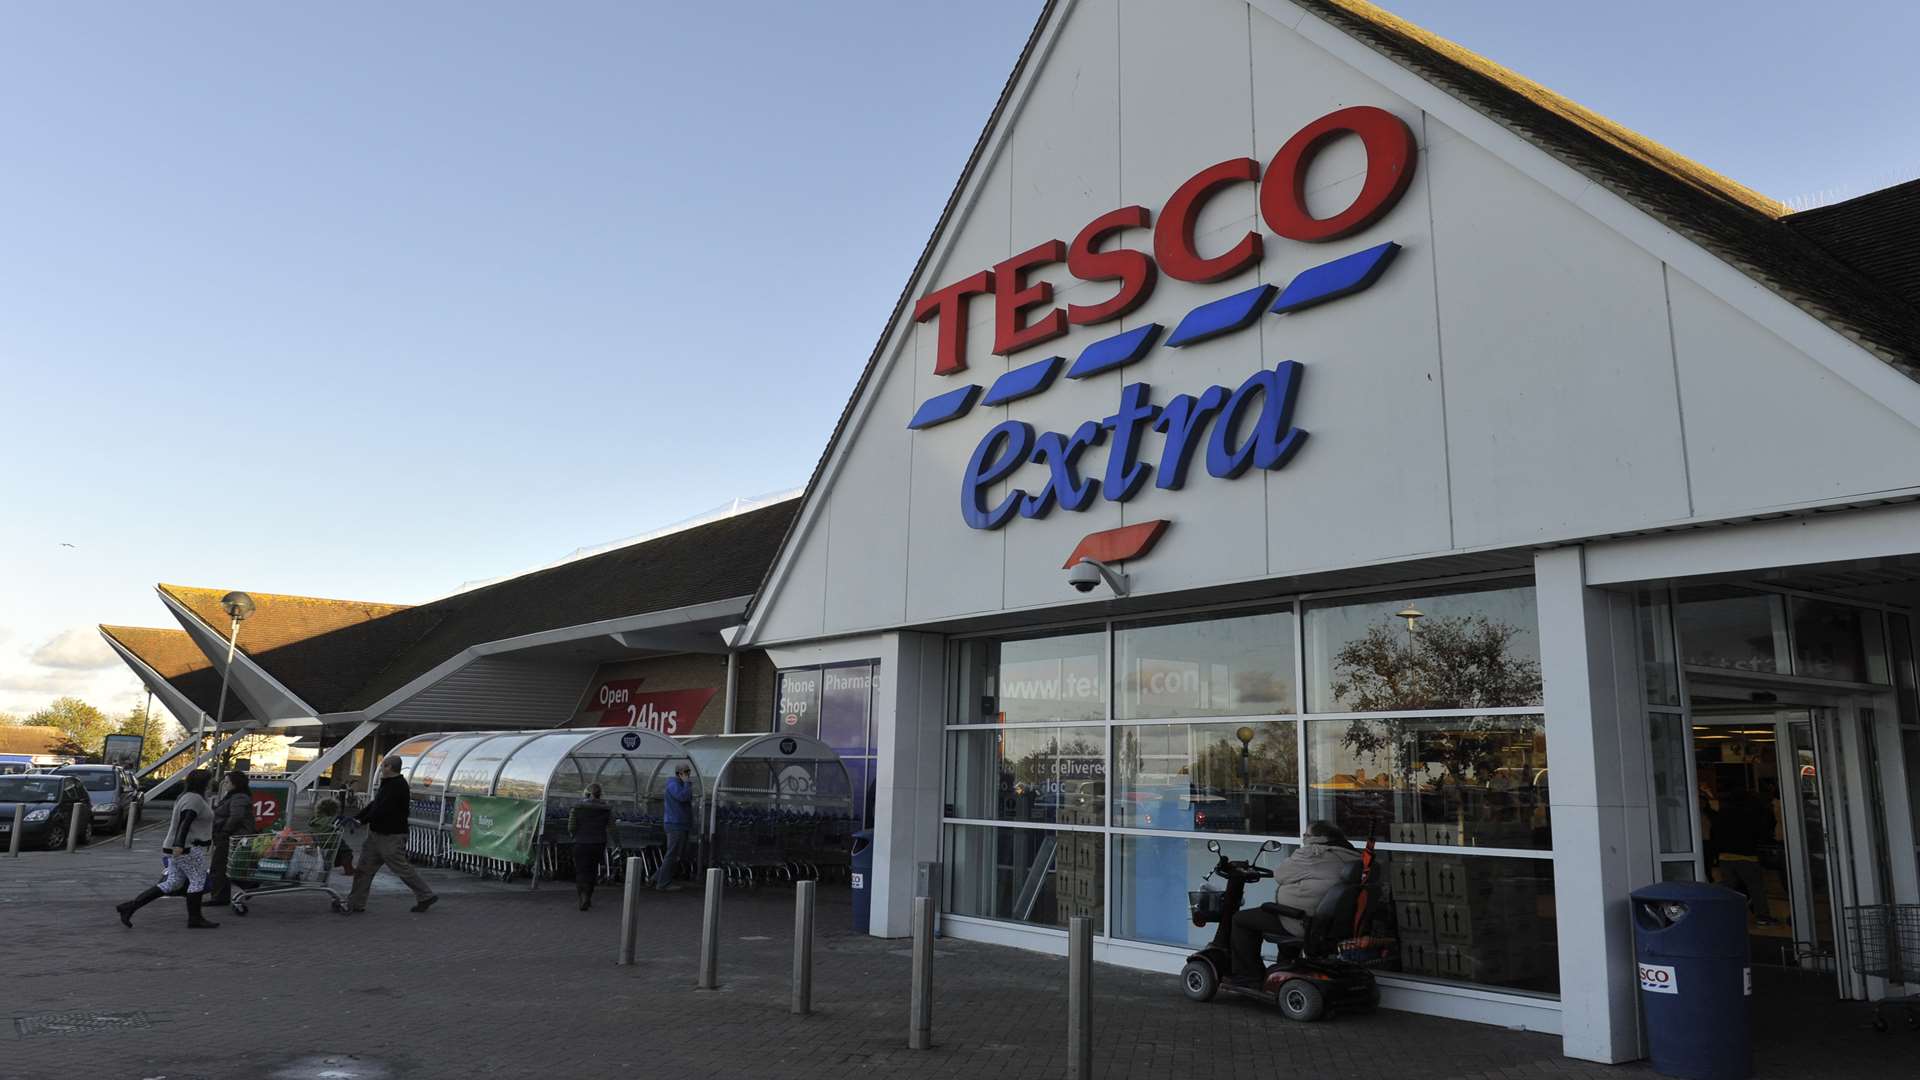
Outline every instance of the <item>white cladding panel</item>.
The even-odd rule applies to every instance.
[[[1006,528],[986,534],[966,527],[960,517],[960,478],[982,434],[1006,418],[1007,408],[976,408],[968,421],[950,423],[913,433],[911,492],[873,493],[896,512],[902,504],[908,505],[909,553],[906,602],[909,623],[952,615],[995,610],[1001,606]],[[955,382],[932,375],[936,354],[934,327],[929,323],[918,327],[916,348],[900,358],[912,366],[917,385],[916,402],[954,388]],[[986,385],[1009,367],[1004,358],[983,354],[973,357],[968,373]],[[901,415],[871,415],[868,423],[904,426],[911,412]]]
[[[1694,509],[1699,516],[1715,516],[1774,505],[1794,504],[1913,486],[1920,478],[1920,432],[1883,404],[1862,393],[1675,271],[1668,278]]]
[[[1200,254],[1224,252],[1251,228],[1264,237],[1260,268],[1205,286],[1161,276],[1151,301],[1129,316],[1005,357],[992,355],[993,298],[971,301],[966,373],[937,378],[934,324],[909,325],[861,420],[842,436],[846,460],[814,499],[813,522],[766,599],[757,641],[794,640],[1072,601],[1060,563],[1085,533],[1165,516],[1175,522],[1154,557],[1127,567],[1139,595],[1447,552],[1572,539],[1799,501],[1909,485],[1915,434],[1874,402],[1677,275],[1575,203],[1586,187],[1548,188],[1283,25],[1233,0],[1079,0],[1062,26],[1044,32],[1042,63],[991,139],[971,200],[948,226],[948,251],[914,293],[921,296],[1052,238],[1069,242],[1093,216],[1135,202],[1154,211],[1193,173],[1231,157],[1266,161],[1299,127],[1341,106],[1385,107],[1412,126],[1422,151],[1413,183],[1390,214],[1353,237],[1307,245],[1265,233],[1251,183],[1223,188],[1199,220]],[[1155,404],[1217,384],[1232,390],[1259,367],[1296,359],[1306,367],[1294,420],[1311,438],[1287,468],[1223,481],[1206,474],[1203,445],[1179,493],[1147,486],[1131,500],[976,532],[960,520],[961,476],[981,437],[1010,417],[1059,433],[1114,413],[1123,384],[1147,382]],[[904,425],[922,400],[1057,354],[1070,361],[1089,343],[1154,320],[1170,329],[1193,307],[1390,240],[1403,250],[1370,290],[1181,350],[1158,346],[1138,363],[913,434]],[[1309,209],[1323,216],[1344,208],[1363,180],[1366,154],[1351,138],[1327,147],[1305,178]],[[1058,266],[1034,276],[1061,285],[1055,304],[1104,300],[1112,283],[1078,284]],[[991,495],[1041,486],[1046,470],[1027,464]],[[1809,429],[1861,432],[1860,445],[1782,435]],[[1103,474],[1112,438],[1083,454],[1081,475]],[[1146,433],[1138,460],[1159,464],[1165,436]],[[1116,242],[1151,252],[1150,232],[1132,229]]]
[[[1688,517],[1685,478],[1660,262],[1467,139],[1435,137],[1428,155],[1433,208],[1456,545],[1470,547],[1557,538]]]
[[[907,521],[897,500],[912,479],[912,434],[902,423],[869,423],[862,432],[863,445],[871,448],[847,461],[838,483],[829,491],[820,527],[828,530],[824,625],[829,626],[894,625],[905,619],[908,541]],[[892,418],[911,414],[918,403],[914,396],[916,381],[908,365],[897,365],[882,377],[874,416]]]

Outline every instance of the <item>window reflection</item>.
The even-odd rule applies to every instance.
[[[1551,848],[1545,728],[1542,716],[1501,716],[1370,719],[1316,721],[1309,726],[1309,817],[1330,819],[1358,843],[1369,835],[1397,843],[1536,849]]]
[[[1863,683],[1885,684],[1890,681],[1879,611],[1796,597],[1790,599],[1795,674],[1806,677]]]
[[[1073,916],[1087,916],[1099,926],[1103,918],[1105,866],[1104,833],[947,825],[944,848],[951,874],[947,882],[947,911],[954,914],[994,918],[1065,928]]]
[[[1106,720],[1108,684],[1106,634],[1100,631],[1007,641],[968,640],[959,645],[957,723],[1009,724]]]
[[[1298,803],[1299,783],[1297,740],[1294,721],[1269,721],[1256,723],[1161,724],[1133,725],[1114,728],[1114,759],[1118,780],[1114,800],[1115,825],[1126,827],[1291,836],[1299,833]]]
[[[1538,705],[1543,703],[1534,588],[1530,586],[1313,607],[1305,615],[1310,712],[1339,712],[1485,708]]]
[[[1406,974],[1544,993],[1559,992],[1555,894],[1552,862],[1545,860],[1394,851],[1379,854],[1376,869],[1390,881],[1390,915],[1383,911],[1373,929],[1394,939],[1398,952],[1391,966]]]
[[[1212,924],[1196,928],[1189,915],[1188,892],[1199,888],[1219,857],[1205,849],[1206,840],[1156,836],[1118,835],[1114,838],[1115,937],[1195,948],[1210,942],[1217,928]],[[1246,860],[1258,857],[1262,866],[1277,867],[1293,849],[1263,853],[1259,841],[1222,841],[1222,854],[1231,859]],[[1248,909],[1274,899],[1274,884],[1269,880],[1248,885],[1243,906]],[[1216,877],[1210,886],[1224,889],[1224,882]]]
[[[956,731],[950,735],[947,816],[991,820],[1098,825],[1104,822],[1106,777],[1101,728],[1011,728],[997,731]]]
[[[1706,587],[1681,590],[1676,625],[1685,665],[1764,673],[1782,673],[1785,669],[1786,624],[1784,607],[1779,596],[1749,592],[1725,587]]]
[[[1116,632],[1119,670],[1116,716],[1125,719],[1220,715],[1286,714],[1294,712],[1293,623],[1291,611],[1283,611],[1226,617],[1207,617],[1122,628]]]

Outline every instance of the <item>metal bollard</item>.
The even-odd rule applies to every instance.
[[[717,989],[718,942],[721,898],[724,885],[723,871],[717,867],[706,870],[705,885],[702,946],[698,988],[708,990]]]
[[[135,808],[129,808],[127,815],[127,821],[125,831],[125,847],[130,850],[134,845],[135,832],[138,822],[138,816]]]
[[[1091,994],[1093,926],[1090,917],[1075,916],[1070,919],[1068,970],[1068,1022],[1067,1075],[1070,1080],[1092,1080],[1092,1017]]]
[[[16,802],[13,814],[9,845],[9,857],[18,857],[21,848],[25,806]]]
[[[912,982],[910,1000],[909,1049],[925,1050],[930,1048],[932,1019],[931,982],[934,901],[926,896],[913,899]]]
[[[811,1011],[811,993],[816,882],[811,880],[797,882],[795,896],[793,979],[791,1014],[808,1015]]]
[[[635,961],[639,915],[639,894],[643,877],[640,856],[629,856],[626,861],[620,943],[617,963],[621,965],[632,965]]]
[[[82,825],[84,821],[84,812],[77,804],[70,813],[70,822],[66,847],[68,853],[78,852],[79,840]]]

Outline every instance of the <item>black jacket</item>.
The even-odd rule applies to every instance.
[[[1755,856],[1760,846],[1772,843],[1775,821],[1770,804],[1745,791],[1736,791],[1723,800],[1718,811],[1708,813],[1712,824],[1712,838],[1720,853]]]
[[[578,845],[605,846],[608,842],[612,807],[604,801],[588,799],[576,805],[570,812],[568,821],[570,834],[574,843]]]
[[[365,824],[371,832],[386,835],[403,834],[407,832],[410,803],[410,788],[404,776],[383,777],[372,801],[355,815],[357,820]]]

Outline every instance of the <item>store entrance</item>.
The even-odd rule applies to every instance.
[[[1754,964],[1799,967],[1830,967],[1834,955],[1835,909],[1827,843],[1828,808],[1822,787],[1816,729],[1832,724],[1832,708],[1804,708],[1750,712],[1698,712],[1693,729],[1701,847],[1709,879],[1748,895],[1748,932]]]
[[[1753,965],[1820,975],[1845,998],[1865,997],[1868,990],[1848,925],[1849,909],[1885,902],[1893,893],[1884,803],[1874,731],[1876,716],[1891,706],[1884,694],[1835,691],[1771,679],[1763,691],[1738,679],[1696,677],[1690,689],[1697,838],[1704,878],[1748,895],[1748,934]]]

